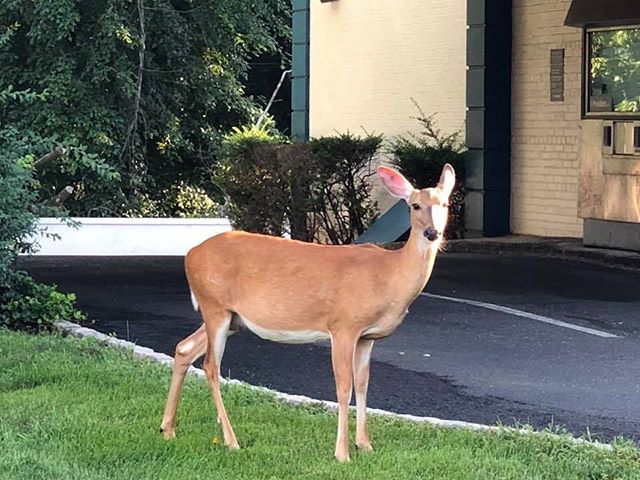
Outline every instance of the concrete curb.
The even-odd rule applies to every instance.
[[[640,270],[640,253],[621,250],[616,250],[600,248],[585,247],[580,240],[563,238],[521,237],[515,235],[502,238],[447,240],[444,251],[448,253],[508,254],[520,254],[568,259],[593,264],[628,270]]]
[[[157,352],[150,348],[140,346],[128,341],[107,335],[90,328],[66,321],[61,321],[56,324],[62,332],[80,338],[91,337],[110,346],[131,350],[136,358],[149,359],[161,364],[173,366],[174,358],[166,354]],[[553,435],[545,432],[537,432],[527,429],[493,426],[469,422],[403,414],[374,408],[367,408],[367,414],[406,420],[417,423],[425,423],[436,426],[450,428],[462,428],[477,431],[489,431],[493,432],[508,431],[525,434]],[[337,411],[338,407],[336,402],[321,400],[299,395],[293,395],[231,379],[221,377],[221,383],[240,386],[272,395],[277,399],[293,405],[316,405],[331,411]],[[586,444],[597,448],[612,449],[612,445],[595,441],[593,442],[579,438],[571,437],[572,441],[579,444]],[[207,378],[203,370],[192,366],[187,373],[203,379]],[[355,410],[354,405],[349,408]]]

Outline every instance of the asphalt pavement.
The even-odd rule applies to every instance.
[[[426,292],[435,296],[420,296],[395,334],[374,344],[368,406],[399,412],[491,424],[498,422],[509,425],[528,423],[539,429],[552,425],[568,429],[574,433],[609,440],[618,435],[640,440],[640,273],[551,258],[506,255],[441,253]],[[172,355],[177,342],[200,326],[200,317],[191,307],[181,257],[33,257],[21,259],[21,266],[39,280],[58,284],[62,290],[76,292],[79,304],[95,321],[94,328]],[[335,397],[329,346],[323,343],[307,345],[282,345],[261,340],[245,330],[229,338],[222,366],[223,375],[279,390],[334,401]]]

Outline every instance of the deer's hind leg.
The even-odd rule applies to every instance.
[[[220,390],[220,366],[230,328],[233,313],[213,303],[201,304],[207,338],[207,345],[204,363],[204,370],[210,385],[216,408],[218,420],[222,428],[225,444],[231,449],[238,449],[239,447],[232,427],[229,421],[222,398]]]
[[[175,419],[182,387],[186,373],[195,360],[205,354],[207,343],[207,338],[204,325],[203,325],[189,336],[182,340],[176,347],[171,381],[168,396],[160,429],[160,431],[166,439],[171,439],[175,437]]]

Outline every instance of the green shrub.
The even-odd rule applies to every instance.
[[[74,294],[67,294],[57,291],[55,286],[38,283],[23,272],[12,272],[10,288],[1,295],[2,301],[0,308],[0,325],[15,329],[40,331],[53,329],[56,322],[62,320],[79,322],[86,319],[85,315],[74,307],[76,298]]]
[[[202,188],[181,181],[155,194],[157,198],[152,198],[150,194],[141,194],[136,199],[135,208],[131,208],[124,213],[126,217],[148,217],[209,218],[220,216],[220,205]]]
[[[138,218],[141,217],[150,218],[163,217],[167,216],[163,208],[161,200],[154,199],[147,193],[140,194],[135,198],[135,202],[126,210],[122,213],[126,217]]]
[[[286,230],[285,225],[291,210],[291,181],[292,175],[289,162],[281,161],[279,151],[285,139],[265,125],[259,128],[254,126],[235,129],[226,138],[224,146],[224,156],[217,173],[217,181],[229,199],[228,214],[235,228],[247,231],[281,236]]]
[[[24,241],[25,237],[35,232],[35,214],[25,207],[35,201],[36,196],[31,187],[33,180],[29,169],[17,161],[12,157],[7,144],[7,139],[2,137],[3,132],[0,128],[0,192],[3,192],[0,196],[0,287],[4,287],[8,281],[8,276],[18,252],[27,252],[33,247]]]
[[[376,136],[361,137],[347,134],[315,139],[308,144],[290,144],[281,136],[264,128],[247,127],[243,129],[237,129],[227,137],[226,154],[218,173],[218,182],[230,200],[228,213],[235,228],[278,236],[289,232],[293,238],[338,244],[351,243],[377,217],[377,207],[370,197],[371,184],[368,180],[374,174],[373,162],[383,138]]]
[[[188,185],[182,181],[172,186],[169,190],[167,198],[168,208],[173,216],[183,218],[210,217],[219,217],[220,205],[212,199],[202,187]]]
[[[392,164],[419,188],[431,187],[437,184],[443,167],[447,162],[455,168],[457,181],[450,199],[450,218],[446,233],[449,238],[461,236],[463,227],[464,205],[464,194],[463,185],[465,176],[464,163],[464,149],[460,137],[460,132],[445,134],[436,126],[435,115],[426,116],[416,103],[420,115],[416,118],[420,127],[420,133],[396,136],[390,143],[389,151],[393,156]]]
[[[310,192],[312,203],[313,218],[317,224],[312,228],[315,238],[319,239],[326,235],[329,242],[335,244],[350,244],[375,221],[379,212],[376,204],[371,198],[371,178],[375,173],[374,162],[382,143],[382,136],[370,135],[363,137],[347,133],[334,136],[329,136],[312,139],[310,145],[313,161],[311,175],[314,179],[310,184]]]

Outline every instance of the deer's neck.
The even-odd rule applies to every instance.
[[[401,250],[401,255],[402,259],[401,263],[402,269],[399,281],[407,295],[409,304],[423,290],[432,272],[438,249],[440,245],[440,240],[434,242],[430,242],[424,237],[423,232],[418,229],[412,229],[408,240],[405,245]]]

